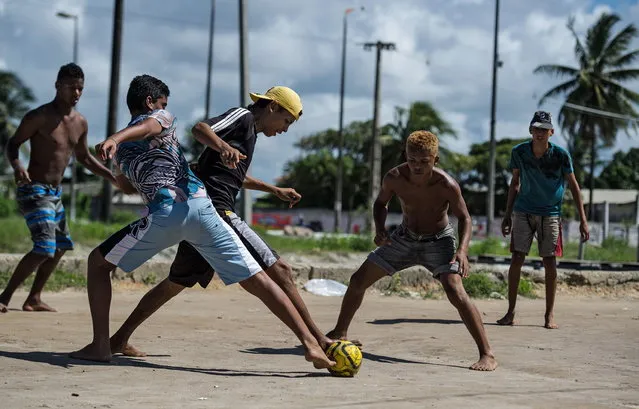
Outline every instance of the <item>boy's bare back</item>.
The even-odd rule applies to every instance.
[[[56,186],[61,182],[65,169],[68,164],[73,151],[81,137],[87,133],[88,127],[86,119],[75,109],[66,115],[59,112],[53,103],[47,103],[29,112],[25,117],[16,134],[17,139],[26,138],[30,140],[31,148],[28,172],[31,180]]]
[[[448,225],[448,211],[451,202],[462,195],[457,183],[442,169],[434,168],[432,176],[429,180],[421,184],[411,182],[409,166],[404,163],[388,171],[386,178],[390,188],[399,199],[402,207],[404,225],[413,232],[419,234],[436,234]]]

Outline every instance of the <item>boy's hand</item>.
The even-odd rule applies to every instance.
[[[463,279],[464,278],[468,277],[470,269],[470,265],[466,251],[457,251],[453,258],[450,262],[450,264],[459,263],[459,272]]]
[[[18,166],[14,171],[14,175],[15,181],[18,186],[21,185],[31,183],[30,175],[29,175],[28,171],[21,166]]]
[[[275,196],[284,201],[289,201],[289,208],[291,208],[295,205],[300,201],[302,197],[295,189],[291,188],[277,188],[274,192]]]
[[[390,245],[391,243],[388,233],[386,229],[379,231],[377,231],[374,239],[374,243],[379,247],[386,245]]]
[[[584,242],[588,241],[590,237],[589,228],[587,223],[585,220],[580,223],[580,229],[581,241]]]
[[[97,155],[99,159],[105,162],[109,159],[112,159],[115,154],[117,150],[117,142],[110,138],[109,138],[95,146],[95,150]]]
[[[241,160],[248,158],[238,150],[227,144],[221,148],[220,155],[223,165],[231,169],[235,169],[240,161]]]
[[[503,218],[501,225],[502,235],[506,236],[510,234],[512,229],[512,219],[511,215],[505,215]]]

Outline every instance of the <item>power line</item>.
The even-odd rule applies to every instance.
[[[571,103],[565,101],[564,106],[577,111],[586,112],[593,114],[595,116],[606,117],[624,120],[638,122],[639,124],[639,118],[637,118],[608,111],[592,108]]]

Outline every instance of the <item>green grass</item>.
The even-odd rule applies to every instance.
[[[354,252],[352,251],[365,252],[370,251],[376,247],[368,235],[345,237],[326,236],[319,239],[299,237],[280,236],[270,235],[266,233],[266,228],[259,226],[253,226],[253,228],[270,246],[280,252],[308,252],[337,251]]]
[[[45,285],[44,290],[47,291],[60,291],[69,288],[86,288],[87,281],[85,276],[58,270],[56,270],[51,276]],[[5,288],[12,273],[4,271],[5,272],[0,272],[0,288]],[[21,286],[25,288],[30,288],[34,281],[35,274],[31,274]]]
[[[495,292],[505,296],[507,295],[507,282],[495,281],[485,272],[480,271],[469,275],[467,278],[463,279],[463,283],[464,287],[471,298],[489,298],[491,293]],[[518,294],[528,298],[534,298],[534,285],[529,279],[521,278],[518,288]]]
[[[344,237],[326,236],[319,239],[268,235],[264,227],[254,226],[255,231],[273,248],[280,252],[314,252],[331,251],[354,252],[367,252],[373,250],[375,246],[370,236],[366,235]],[[71,224],[70,229],[73,240],[78,243],[88,247],[95,246],[127,224],[137,218],[135,214],[122,212],[113,215],[117,222],[106,224],[95,222],[81,221]],[[7,217],[0,217],[0,253],[21,253],[29,251],[32,246],[29,233],[22,217],[15,215]],[[604,241],[601,246],[587,245],[585,251],[585,260],[592,260],[618,262],[636,262],[636,249],[629,246],[625,241],[611,238]],[[485,254],[511,256],[508,247],[503,245],[503,239],[491,238],[474,243],[469,249],[469,255],[474,256]],[[569,243],[564,246],[564,259],[578,259],[578,243]],[[534,241],[530,254],[533,257],[538,257],[537,245]]]
[[[29,232],[23,218],[19,216],[10,216],[12,217],[0,218],[0,253],[23,253],[28,251],[32,248],[32,244]],[[72,239],[76,242],[86,246],[96,246],[112,234],[116,232],[124,226],[127,222],[109,224],[105,224],[98,222],[78,221],[80,222],[70,224],[70,230]],[[130,214],[126,217],[131,221],[135,220],[135,216]]]
[[[603,241],[601,246],[586,244],[584,255],[585,260],[620,262],[637,262],[637,252],[636,248],[630,247],[626,241],[613,238],[609,238]],[[469,249],[469,255],[476,256],[484,254],[510,256],[509,246],[503,246],[504,240],[493,238],[489,238],[473,244]],[[578,259],[579,247],[578,243],[571,242],[564,245],[564,252],[563,259]],[[529,256],[534,257],[539,257],[536,241],[533,242]]]

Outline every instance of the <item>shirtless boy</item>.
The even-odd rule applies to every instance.
[[[60,67],[55,85],[56,93],[54,100],[27,113],[13,136],[7,143],[7,156],[14,170],[15,180],[18,186],[17,191],[18,206],[25,218],[33,243],[33,249],[21,259],[0,298],[0,312],[6,312],[13,293],[33,271],[38,270],[30,292],[22,307],[23,311],[56,311],[41,300],[42,289],[65,252],[73,249],[73,243],[70,236],[61,197],[62,193],[60,184],[72,153],[75,153],[77,160],[95,174],[116,183],[112,173],[89,153],[87,139],[88,126],[86,120],[75,108],[82,94],[84,86],[84,75],[82,69],[73,63]],[[26,141],[30,142],[31,150],[28,168],[24,167],[19,158],[19,147]]]
[[[480,358],[470,369],[484,371],[492,371],[498,366],[488,342],[479,311],[469,298],[462,284],[462,278],[467,276],[470,268],[467,253],[472,228],[471,219],[459,187],[455,180],[442,170],[434,167],[438,161],[438,138],[428,131],[415,131],[408,137],[406,148],[407,162],[390,170],[385,176],[373,209],[376,232],[374,240],[378,248],[369,254],[368,258],[352,277],[342,303],[340,314],[336,326],[327,336],[334,339],[347,339],[347,330],[363,299],[366,289],[385,276],[415,265],[423,265],[441,282],[449,300],[457,309],[464,323],[478,346]],[[400,227],[389,236],[385,226],[388,203],[396,194],[402,205],[403,221]],[[448,218],[449,208],[458,220],[459,247],[457,248],[454,232]]]

